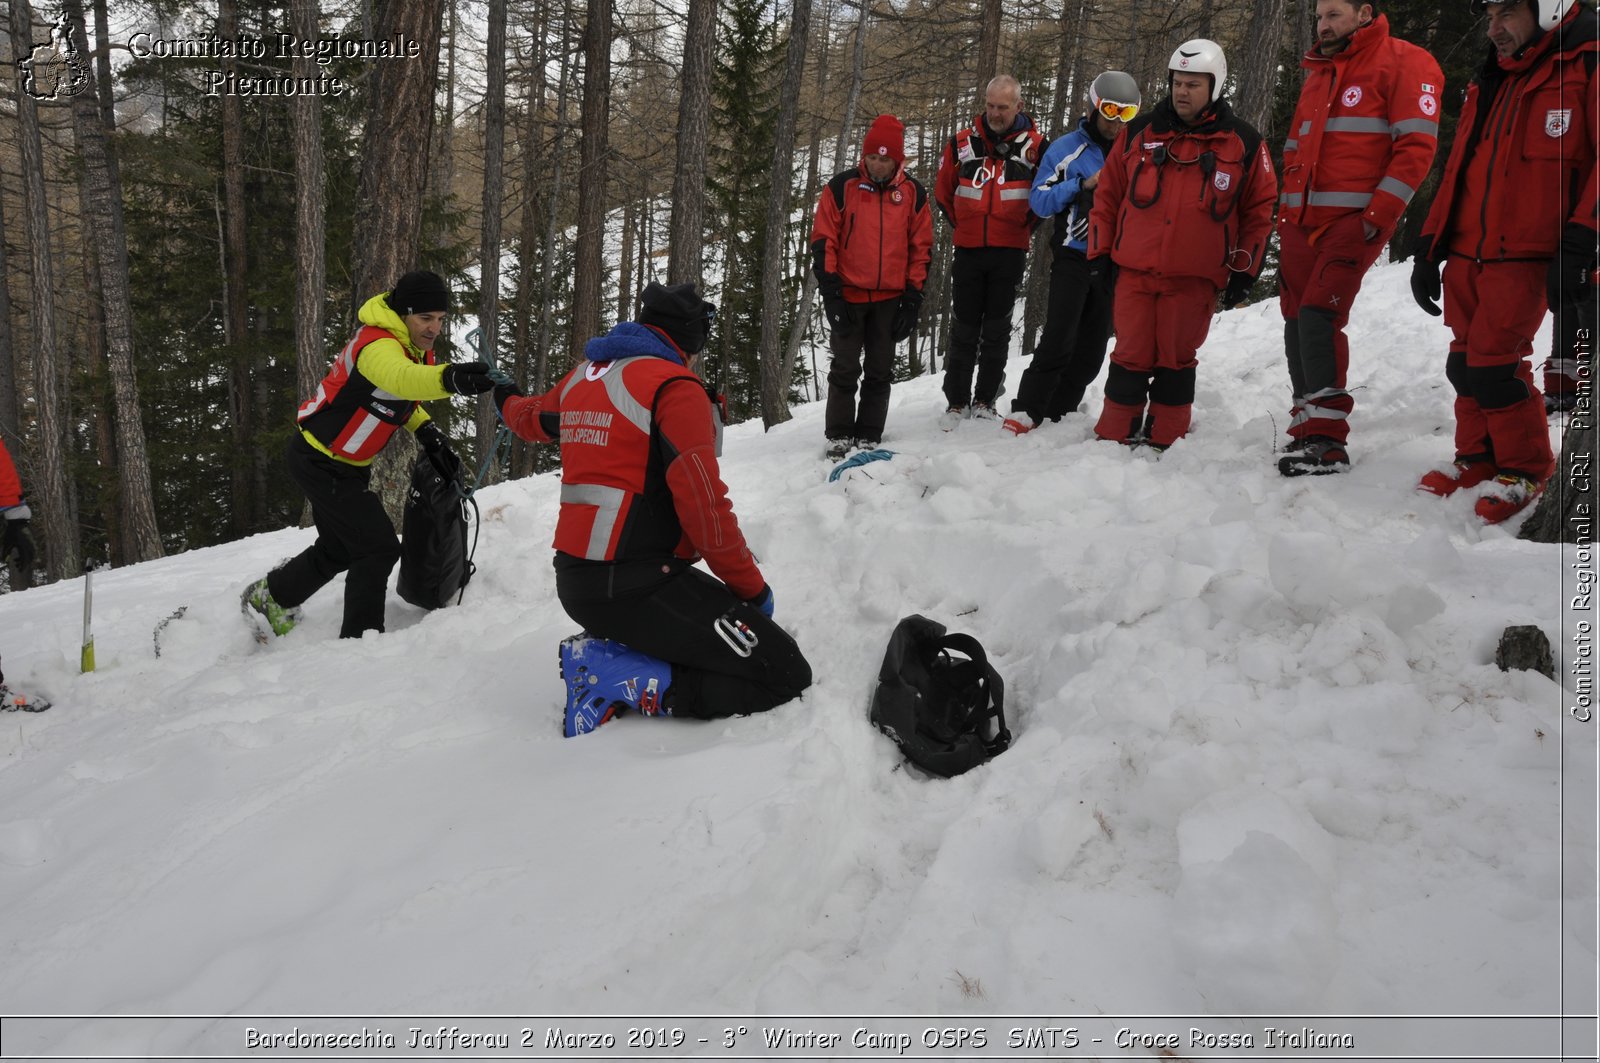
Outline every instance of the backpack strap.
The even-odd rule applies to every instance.
[[[1004,681],[988,661],[986,652],[975,637],[965,634],[948,634],[938,639],[937,643],[941,651],[954,650],[968,657],[983,672],[983,684],[988,697],[988,703],[982,715],[984,719],[992,718],[996,720],[995,733],[992,738],[982,738],[987,753],[991,756],[1007,750],[1012,736],[1006,725],[1003,711],[1004,701]]]

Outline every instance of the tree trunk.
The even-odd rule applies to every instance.
[[[1565,432],[1557,470],[1531,514],[1519,529],[1518,538],[1541,543],[1565,542],[1593,546],[1596,519],[1595,454],[1595,416],[1591,398],[1592,386],[1587,377],[1582,383],[1584,389]]]
[[[788,396],[790,381],[782,375],[784,359],[779,349],[780,328],[785,304],[783,293],[787,242],[786,237],[792,192],[792,172],[799,96],[806,58],[812,0],[794,0],[779,99],[772,173],[773,177],[766,213],[761,285],[762,293],[759,350],[761,373],[761,403],[763,422],[767,428],[791,419]]]
[[[115,409],[116,453],[123,537],[132,561],[149,560],[163,555],[152,492],[152,484],[134,363],[129,271],[120,179],[97,96],[81,94],[73,98],[73,116],[86,196],[82,211],[89,236],[95,246],[94,263],[101,292],[106,354]],[[80,0],[65,0],[64,9],[77,35],[79,52],[89,54]]]
[[[480,287],[479,324],[481,348],[498,368],[505,369],[499,362],[499,293],[502,216],[504,201],[503,179],[504,171],[507,0],[488,0],[487,73],[485,104],[484,180],[482,209],[483,215],[480,248]],[[498,423],[492,400],[486,395],[476,399],[477,460],[480,466],[493,449]],[[483,484],[498,482],[501,478],[499,467],[491,466],[484,474]]]
[[[53,580],[77,575],[80,563],[79,546],[71,511],[66,462],[66,427],[56,354],[55,304],[52,280],[54,276],[42,146],[37,103],[27,91],[15,93],[26,231],[29,243],[30,311],[38,436],[35,452],[35,482],[30,486],[30,497],[39,502],[34,518],[42,533],[48,573]],[[11,0],[10,29],[13,42],[33,41],[33,20],[29,0]]]
[[[375,39],[416,41],[422,53],[414,60],[372,63],[369,67],[369,99],[353,233],[351,321],[362,303],[417,265],[424,199],[429,173],[428,145],[432,144],[443,0],[410,0],[383,4],[377,11]],[[403,438],[391,442],[374,463],[373,485],[392,518],[399,518],[416,450],[407,433],[396,433]],[[408,145],[407,150],[391,150],[396,145]]]
[[[295,154],[296,224],[296,283],[294,301],[297,406],[312,398],[330,360],[325,348],[324,323],[326,299],[326,238],[325,165],[321,134],[321,97],[313,92],[297,96],[292,104]],[[318,0],[292,0],[292,22],[296,35],[303,40],[315,39],[319,33]],[[318,72],[314,58],[299,55],[294,61],[293,72],[296,79],[315,77]]]
[[[802,267],[801,284],[797,316],[784,352],[782,364],[782,380],[792,380],[801,347],[808,336],[812,335],[813,303],[817,283],[814,271],[807,265]],[[822,112],[819,108],[813,112],[808,138],[808,161],[806,178],[803,188],[804,204],[814,205],[821,189],[819,156],[821,140]],[[827,88],[828,61],[832,23],[832,1],[824,0],[820,51],[814,85],[814,99],[823,99]],[[842,155],[836,153],[833,161],[836,167],[845,166]],[[842,139],[849,127],[849,115],[841,129]],[[867,5],[862,3],[862,12],[866,11]],[[816,381],[813,373],[813,393]]]
[[[0,238],[0,440],[13,455],[22,454],[22,436],[16,371],[15,334],[12,325],[12,308],[7,273],[5,241]],[[4,209],[4,196],[0,194],[0,234],[7,232]]]
[[[999,65],[998,60],[1002,10],[1001,0],[983,0],[981,33],[977,53],[977,71],[980,90],[986,87],[988,81],[999,73]]]
[[[1281,51],[1285,26],[1285,0],[1254,0],[1247,41],[1238,70],[1235,110],[1244,120],[1265,133],[1270,122],[1281,59]]]
[[[566,118],[566,108],[571,72],[569,52],[567,45],[569,24],[564,13],[560,36],[561,48],[552,152],[555,160],[551,175],[548,220],[542,253],[541,305],[544,309],[541,319],[535,362],[534,391],[540,394],[548,388],[549,359],[552,343],[551,289],[556,240],[559,227],[559,209],[563,186],[563,170],[565,155],[562,144]]]
[[[548,5],[540,3],[534,19],[532,57],[522,139],[523,161],[522,206],[518,243],[519,275],[515,313],[514,367],[511,372],[520,387],[530,387],[530,352],[533,336],[533,297],[539,273],[540,194],[545,156],[542,143],[542,113],[546,86],[544,73],[547,56],[545,41],[548,30]],[[518,479],[535,471],[532,445],[517,439],[511,443],[511,476]]]
[[[715,24],[716,0],[689,0],[686,26],[669,239],[667,283],[693,282],[703,287],[702,264],[706,203],[706,163],[710,126],[712,54],[716,33]]]
[[[638,215],[637,201],[630,197],[624,202],[619,260],[619,273],[617,285],[616,316],[619,321],[629,319],[634,285],[632,272],[634,248]]]
[[[248,338],[247,261],[243,113],[241,96],[225,92],[220,100],[223,165],[223,310],[224,336],[230,357],[228,395],[231,447],[229,467],[231,491],[231,528],[236,538],[250,531],[254,509],[248,460],[253,444],[252,370]],[[227,41],[239,38],[238,0],[219,0],[218,36]],[[233,59],[221,60],[223,74],[233,77],[239,68]]]
[[[586,21],[583,35],[584,75],[580,122],[581,126],[572,307],[572,332],[569,338],[569,359],[574,362],[582,355],[583,345],[600,331],[607,175],[607,153],[610,93],[611,0],[586,0]]]

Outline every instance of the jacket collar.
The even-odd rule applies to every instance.
[[[413,360],[426,361],[426,353],[412,343],[408,328],[398,313],[387,303],[386,292],[371,297],[359,310],[358,319],[362,324],[383,329],[391,333],[404,347]]]
[[[1389,24],[1385,14],[1379,13],[1370,22],[1354,31],[1349,39],[1347,47],[1330,56],[1323,55],[1314,44],[1302,59],[1302,66],[1309,67],[1316,63],[1325,62],[1348,62],[1357,55],[1372,50],[1390,38]]]
[[[592,338],[585,344],[584,353],[587,360],[595,362],[607,362],[625,358],[647,356],[660,358],[686,366],[685,354],[659,329],[631,321],[619,322],[606,336]]]

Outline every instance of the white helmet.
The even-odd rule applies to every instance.
[[[1541,31],[1549,31],[1558,26],[1575,4],[1576,0],[1529,0],[1531,8]],[[1510,0],[1475,0],[1474,8],[1481,12],[1491,4],[1504,3]]]
[[[1222,96],[1227,75],[1227,64],[1222,48],[1213,41],[1206,39],[1194,39],[1184,43],[1176,49],[1169,60],[1169,71],[1176,72],[1208,74],[1212,77],[1211,102],[1216,102]],[[1573,0],[1565,0],[1568,4]]]

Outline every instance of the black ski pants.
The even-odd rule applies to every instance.
[[[829,440],[856,439],[876,445],[882,438],[893,379],[895,345],[891,329],[901,300],[894,298],[878,302],[846,303],[846,322],[830,334],[831,357],[825,415],[825,435]],[[859,408],[857,404],[858,381],[860,391]],[[863,380],[863,354],[866,374]]]
[[[586,562],[558,554],[555,562],[557,594],[567,614],[591,635],[611,639],[672,664],[672,682],[664,702],[674,716],[711,719],[765,711],[798,697],[812,682],[812,670],[794,640],[756,607],[736,597],[724,583],[680,560],[612,563]]]
[[[1047,317],[1030,366],[1024,371],[1011,410],[1027,412],[1036,423],[1059,419],[1065,414],[1077,410],[1089,385],[1097,378],[1104,363],[1111,326],[1111,300],[1088,281],[1088,262],[1083,252],[1064,247],[1056,251],[1051,270]]]
[[[289,445],[287,457],[290,475],[306,494],[319,536],[312,545],[268,575],[268,590],[279,605],[289,608],[302,604],[341,572],[346,573],[343,621],[339,637],[359,637],[366,630],[384,631],[385,599],[388,577],[400,557],[399,541],[391,521],[377,495],[370,490],[371,467],[349,465],[318,452],[297,432]]]
[[[992,247],[978,248],[955,248],[951,273],[953,319],[942,390],[950,406],[963,408],[975,402],[993,406],[1003,387],[1017,290],[1025,271],[1027,253],[1024,249]]]

